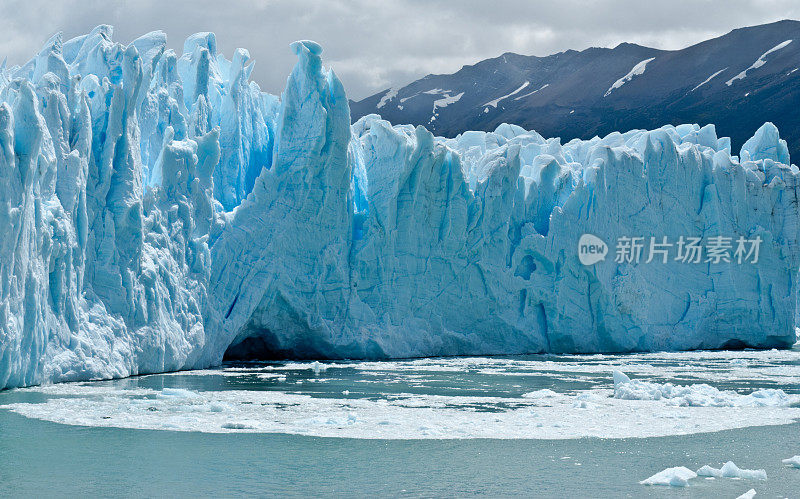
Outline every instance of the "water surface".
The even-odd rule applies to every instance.
[[[780,460],[800,453],[800,409],[791,405],[770,407],[736,406],[749,394],[758,389],[780,389],[790,397],[799,394],[800,350],[763,352],[697,352],[661,354],[430,359],[383,362],[297,363],[229,363],[218,369],[0,392],[0,490],[9,495],[37,496],[114,495],[131,496],[308,495],[312,494],[368,496],[492,495],[595,496],[734,497],[752,488],[762,497],[798,497],[800,470],[784,467]],[[615,368],[648,383],[686,385],[708,384],[726,394],[710,406],[684,406],[673,400],[615,400],[611,373]],[[706,463],[717,467],[731,459],[743,468],[766,469],[768,481],[695,479],[687,489],[647,487],[637,483],[666,467],[685,466],[695,470]]]

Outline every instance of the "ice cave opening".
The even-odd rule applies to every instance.
[[[223,356],[223,361],[263,361],[286,360],[321,360],[335,357],[330,350],[321,345],[316,345],[304,338],[299,338],[294,342],[288,344],[274,332],[265,328],[249,328],[238,336],[227,348]]]
[[[271,330],[266,330],[253,331],[253,334],[243,337],[239,337],[230,344],[223,355],[223,361],[257,361],[280,360],[296,357],[296,353],[290,350],[282,349],[276,336]]]

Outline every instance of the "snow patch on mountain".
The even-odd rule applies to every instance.
[[[459,94],[452,96],[448,93],[443,93],[443,98],[435,100],[433,104],[432,114],[429,122],[431,123],[437,119],[438,115],[437,110],[459,101],[464,94],[464,92],[459,93]]]
[[[437,109],[445,108],[449,105],[459,101],[465,92],[462,92],[451,97],[449,94],[444,94],[444,98],[435,100],[433,104],[433,112],[436,113]]]
[[[644,60],[636,64],[626,75],[619,79],[614,82],[609,88],[604,95],[605,98],[615,90],[621,87],[626,83],[630,81],[635,77],[644,74],[647,64],[654,60],[655,56]]]
[[[728,69],[727,67],[726,67],[714,73],[707,78],[702,82],[696,86],[690,91],[693,92],[704,85],[711,81],[714,78],[724,71]]]
[[[513,91],[509,93],[492,100],[484,104],[483,106],[488,107],[492,107],[496,108],[499,102],[505,99],[513,96],[517,94],[529,86],[530,82],[526,81],[519,87]]]
[[[378,109],[383,108],[385,105],[396,97],[398,93],[398,88],[390,88],[381,98],[377,106]]]
[[[768,55],[788,46],[793,40],[789,39],[775,46],[761,55],[753,64],[746,69],[735,76],[726,82],[726,86],[731,86],[736,80],[740,80],[744,79],[747,75],[748,71],[762,67],[767,62],[766,58]]]
[[[551,85],[547,84],[544,84],[543,86],[537,89],[517,97],[515,97],[515,100],[520,100],[530,96],[537,93],[547,87]]]

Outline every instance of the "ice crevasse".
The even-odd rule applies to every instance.
[[[230,60],[218,52],[213,33],[189,36],[180,55],[167,48],[165,34],[155,31],[124,45],[112,41],[112,27],[100,26],[87,35],[65,41],[57,34],[26,65],[0,69],[0,389],[49,382],[117,377],[216,365],[225,355],[245,357],[358,358],[549,352],[607,352],[740,346],[782,347],[794,344],[798,263],[798,173],[775,126],[765,123],[734,157],[727,138],[717,138],[714,126],[680,125],[564,143],[509,124],[490,132],[466,132],[453,139],[435,137],[423,127],[394,126],[372,114],[351,125],[347,97],[335,73],[322,67],[320,46],[308,40],[291,45],[299,59],[280,98],[264,93],[250,78],[253,65],[246,50],[238,49]],[[616,261],[613,241],[632,236],[761,239],[756,262]],[[585,233],[606,241],[612,254],[590,266],[579,262],[577,241]]]

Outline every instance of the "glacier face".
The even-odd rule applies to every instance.
[[[56,381],[117,377],[215,365],[226,354],[337,358],[714,348],[730,346],[779,347],[794,343],[798,260],[798,173],[776,128],[766,123],[735,157],[713,126],[682,125],[561,143],[509,124],[490,132],[467,132],[453,139],[435,137],[423,127],[393,126],[372,114],[351,125],[346,92],[333,72],[322,67],[320,46],[308,40],[291,45],[299,58],[281,98],[264,93],[249,79],[252,68],[247,51],[238,49],[230,61],[218,52],[213,33],[189,36],[180,55],[167,48],[163,32],[147,33],[126,46],[112,41],[110,26],[100,26],[88,34],[65,42],[56,34],[28,64],[0,70],[0,254],[0,388]],[[706,243],[718,236],[762,240],[757,262],[616,261],[613,253],[590,267],[578,261],[578,239],[584,234],[594,234],[610,245],[626,237],[700,238]]]

